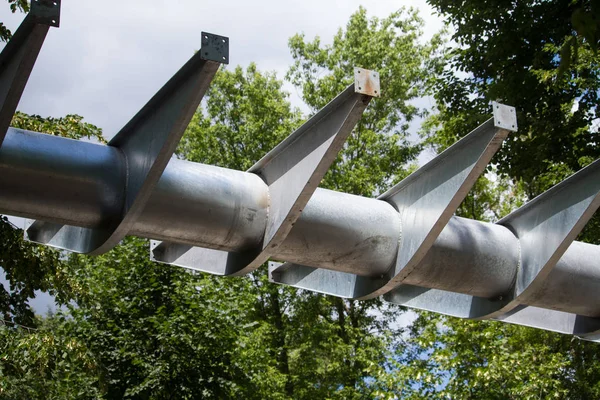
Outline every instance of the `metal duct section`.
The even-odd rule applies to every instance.
[[[600,204],[600,162],[594,163],[495,224],[454,217],[454,213],[505,138],[517,128],[515,108],[493,103],[492,118],[380,197],[368,198],[317,188],[372,98],[380,95],[378,73],[356,67],[355,82],[246,172],[173,159],[172,153],[222,61],[228,62],[228,38],[203,32],[201,49],[106,146],[8,128],[5,116],[13,114],[49,25],[57,25],[59,2],[38,2],[0,56],[0,213],[33,219],[26,226],[26,236],[33,241],[86,254],[98,254],[112,249],[126,234],[151,238],[151,257],[156,261],[221,275],[248,274],[270,259],[284,263],[269,263],[270,281],[346,298],[367,299],[383,295],[389,302],[464,318],[493,319],[578,335],[589,340],[600,340],[600,274],[597,267],[600,247],[573,241]]]

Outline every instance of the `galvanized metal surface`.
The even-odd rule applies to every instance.
[[[325,268],[370,277],[378,277],[386,273],[394,262],[401,233],[400,219],[394,208],[385,202],[358,196],[318,188],[288,236],[274,252],[273,258],[315,267]]]
[[[228,61],[228,38],[203,32],[201,49],[106,146],[82,142],[1,127],[13,113],[48,27],[39,24],[58,25],[59,2],[38,1],[33,3],[33,11],[0,55],[0,213],[38,219],[27,226],[29,239],[71,250],[96,254],[110,249],[128,233],[151,238],[151,253],[154,260],[224,275],[249,273],[270,258],[286,262],[269,264],[271,281],[348,298],[369,298],[381,294],[394,303],[466,318],[489,318],[576,335],[588,340],[600,341],[600,273],[597,268],[600,247],[573,241],[600,204],[600,161],[594,163],[494,225],[451,216],[510,130],[518,128],[514,108],[493,103],[493,118],[376,200],[316,188],[372,97],[381,95],[377,72],[355,68],[355,83],[246,172],[170,159],[178,141],[220,63]]]
[[[344,273],[336,274],[326,273],[330,282],[337,279],[347,284],[331,283],[336,291],[329,294],[350,298],[368,299],[384,294],[402,284],[422,260],[460,203],[508,134],[508,130],[498,126],[491,119],[384,194],[378,198],[394,206],[398,211],[402,227],[402,233],[395,263],[392,267],[386,270],[386,274],[378,277],[377,282],[370,282],[364,279],[353,279],[354,286],[349,285],[348,277]],[[302,274],[301,285],[293,285],[315,291],[315,287],[308,285],[319,281],[320,272],[308,269],[307,265],[295,264],[286,264],[271,270],[271,276],[277,284],[279,279],[289,281],[286,275],[297,277]],[[516,129],[516,118],[514,108],[494,103],[493,108],[496,121],[501,120],[512,129]],[[326,288],[319,288],[320,292],[328,293]],[[343,293],[339,291],[342,287],[347,290]]]
[[[1,213],[42,219],[47,221],[96,228],[118,211],[124,179],[124,165],[118,151],[112,147],[10,129],[4,145],[0,150],[0,187],[5,188],[0,195]],[[315,290],[345,296],[359,284],[375,286],[385,283],[380,277],[394,262],[401,232],[399,215],[387,202],[321,189],[317,189],[292,230],[272,258],[306,265],[292,274],[279,270],[280,282],[302,287],[310,284]],[[203,246],[241,253],[261,243],[266,228],[268,187],[257,175],[178,160],[171,160],[130,234],[178,242],[181,247]],[[427,256],[406,282],[406,290],[392,293],[389,299],[409,306],[473,318],[472,313],[455,311],[460,303],[468,312],[477,307],[487,313],[500,304],[499,296],[510,289],[519,261],[518,240],[506,227],[453,217],[436,240]],[[549,308],[596,318],[600,309],[600,300],[595,296],[598,282],[597,265],[600,250],[597,246],[576,242],[564,255],[530,302],[533,306]],[[337,274],[344,274],[344,280],[331,279]],[[175,252],[164,260],[176,261]]]
[[[435,241],[430,250],[417,267],[403,282],[415,286],[427,287],[485,298],[494,299],[504,295],[514,282],[519,262],[519,246],[518,239],[506,228],[492,224],[458,217],[452,217]]]
[[[494,122],[488,121],[442,153],[437,157],[381,196],[380,199],[388,201],[396,207],[401,215],[403,230],[403,237],[398,254],[398,258],[389,283],[368,297],[383,294],[400,285],[417,268],[472,186],[484,170],[510,131],[516,131],[516,114],[513,107],[493,103]],[[503,124],[510,125],[508,130]]]
[[[600,317],[600,275],[598,271],[600,260],[600,246],[575,241],[569,247],[538,289],[530,295],[528,303],[534,306],[566,312],[571,312],[578,315],[596,318]]]
[[[481,318],[498,318],[522,304],[529,304],[543,286],[555,266],[571,244],[600,205],[600,161],[596,161],[534,199],[498,222],[512,231],[519,240],[521,260],[514,286],[509,294],[511,301],[491,314],[482,315]],[[560,274],[555,274],[554,278],[560,278]]]
[[[389,203],[318,188],[287,237],[273,254],[273,258],[300,264],[295,270],[270,268],[275,281],[347,297],[356,297],[356,290],[371,291],[386,284],[385,272],[395,261],[401,233],[401,217]],[[0,213],[37,218],[50,222],[83,226],[96,229],[119,212],[118,205],[124,195],[125,166],[118,150],[112,147],[10,129],[0,155]],[[177,160],[171,160],[145,207],[129,233],[179,243],[163,254],[163,261],[175,262],[190,246],[202,246],[242,254],[262,243],[266,229],[268,208],[268,185],[255,174]],[[431,247],[430,251],[401,288],[391,293],[387,299],[409,306],[465,317],[471,317],[488,314],[506,304],[499,294],[510,290],[519,260],[518,239],[506,227],[453,217]],[[596,294],[598,247],[577,242],[564,255],[530,302],[533,310],[542,307],[581,315],[574,319],[560,320],[552,329],[564,332],[567,321],[581,321],[598,316],[600,306]],[[512,313],[506,322],[520,321],[518,314]],[[217,259],[203,259],[221,265],[225,261]],[[544,329],[553,321],[544,319]]]
[[[255,248],[245,249],[241,252],[228,252],[218,249],[199,248],[190,246],[184,247],[176,243],[152,243],[152,259],[198,270],[223,275],[240,275],[249,273],[267,261],[284,241],[326,172],[338,153],[372,97],[355,92],[354,85],[351,85],[309,120],[255,164],[247,171],[261,177],[268,187],[269,205],[266,226],[261,244]]]
[[[522,264],[517,277],[516,286],[516,295],[523,298],[536,291],[543,281],[537,279],[546,276],[564,253],[592,216],[600,204],[600,181],[597,177],[600,173],[600,162],[595,162],[536,198],[498,222],[498,224],[508,227],[520,239]]]
[[[93,228],[101,226],[104,221],[113,219],[119,215],[125,181],[125,171],[121,156],[117,148],[9,128],[4,142],[0,150],[0,206],[4,214],[42,220],[53,223]]]
[[[124,196],[118,218],[107,219],[97,228],[63,225],[41,221],[31,223],[26,232],[30,240],[77,252],[95,255],[108,251],[127,235],[140,215],[147,201],[173,153],[219,66],[220,62],[205,59],[206,49],[202,49],[181,68],[109,143],[109,146],[117,148],[125,159],[126,173]],[[205,41],[210,48],[213,41]],[[208,38],[208,34],[204,33],[202,38]],[[220,43],[221,36],[216,41]]]
[[[577,335],[583,338],[591,334],[597,334],[600,330],[600,319],[581,316],[576,314],[524,305],[519,305],[506,314],[494,319],[505,322],[537,328],[543,329],[560,333]],[[593,340],[593,336],[588,337]]]
[[[130,234],[160,240],[164,240],[227,251],[244,251],[260,245],[266,228],[268,205],[268,187],[258,176],[243,172],[180,160],[172,159],[165,170],[142,213],[133,226]]]

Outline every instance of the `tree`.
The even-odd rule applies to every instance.
[[[404,354],[407,367],[402,372],[403,384],[411,388],[411,395],[418,397],[469,399],[509,399],[558,398],[581,399],[597,398],[600,390],[598,383],[600,368],[597,344],[583,341],[571,336],[494,321],[467,321],[424,313],[411,328],[412,352]]]
[[[322,47],[320,37],[308,42],[303,35],[296,35],[290,39],[289,43],[295,62],[288,72],[287,77],[296,86],[301,89],[304,102],[313,110],[319,109],[352,82],[354,66],[378,71],[380,78],[382,96],[373,100],[347,142],[342,152],[324,180],[323,186],[337,190],[369,196],[384,191],[407,174],[406,166],[419,154],[421,147],[410,143],[407,138],[408,124],[416,117],[424,114],[424,110],[419,110],[411,101],[428,94],[433,76],[441,70],[443,35],[435,35],[428,43],[420,44],[422,21],[414,10],[401,9],[384,19],[368,18],[366,10],[361,7],[350,19],[345,30],[340,29],[333,39],[333,44]]]
[[[248,323],[249,301],[245,288],[247,283],[245,279],[219,280],[207,275],[197,274],[181,268],[158,264],[148,260],[148,240],[129,238],[109,253],[96,257],[73,255],[67,267],[75,286],[73,292],[74,304],[68,305],[70,317],[65,320],[69,333],[88,347],[101,367],[101,374],[106,396],[110,398],[216,398],[253,397],[248,367],[238,359],[238,341],[244,326]]]
[[[522,200],[538,195],[599,156],[594,121],[598,118],[599,58],[589,35],[581,33],[575,20],[578,13],[591,11],[594,2],[557,0],[545,2],[460,1],[430,0],[431,4],[453,25],[456,47],[451,53],[450,64],[438,81],[436,98],[439,114],[432,117],[424,128],[430,144],[437,150],[442,150],[489,117],[489,101],[497,100],[516,107],[520,131],[510,136],[490,168],[491,175],[481,178],[458,211],[459,215],[475,219],[496,221],[517,207]],[[410,350],[402,355],[408,367],[400,378],[412,389],[413,395],[446,398],[528,398],[551,397],[582,399],[598,397],[598,359],[597,345],[564,335],[495,322],[474,322],[422,313],[412,328]],[[582,238],[595,241],[600,238],[597,222],[593,221]],[[575,48],[578,55],[569,54]]]
[[[99,383],[99,367],[93,355],[80,340],[70,335],[64,328],[64,320],[51,318],[40,322],[37,329],[20,326],[4,325],[0,326],[0,398],[7,399],[25,398],[30,399],[66,399],[70,398],[87,399],[97,399],[102,392]]]
[[[530,198],[537,195],[569,174],[588,164],[600,155],[596,137],[598,126],[593,124],[600,116],[600,111],[597,106],[600,102],[600,56],[585,36],[576,36],[579,56],[568,64],[568,70],[560,70],[561,62],[566,56],[560,45],[578,29],[572,22],[572,16],[598,3],[593,1],[556,0],[547,2],[527,1],[519,2],[430,0],[430,4],[438,10],[455,29],[453,37],[458,46],[453,50],[450,64],[438,82],[436,98],[439,111],[432,126],[440,126],[440,130],[430,130],[431,142],[438,147],[445,147],[487,119],[489,101],[497,100],[516,107],[519,127],[519,132],[510,136],[496,159],[499,172],[525,184],[525,188]]]
[[[177,155],[188,160],[198,162],[241,170],[247,170],[273,147],[287,136],[299,125],[301,118],[300,111],[291,109],[287,94],[282,91],[282,83],[271,73],[261,73],[253,63],[245,71],[239,66],[232,71],[219,72],[206,93],[207,100],[205,109],[200,108],[191,121],[177,151]]]

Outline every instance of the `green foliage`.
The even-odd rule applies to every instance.
[[[493,171],[480,177],[476,182],[456,212],[457,215],[466,217],[482,221],[495,222],[497,221],[525,203],[527,199],[522,182],[515,184],[506,177],[500,176]]]
[[[100,392],[98,377],[98,366],[93,354],[89,350],[81,341],[71,336],[58,324],[54,324],[49,320],[37,329],[15,328],[0,325],[0,398],[5,399],[94,399],[99,397]]]
[[[325,178],[323,186],[351,193],[369,196],[386,190],[389,186],[407,175],[406,163],[415,159],[420,150],[420,146],[410,144],[407,138],[408,123],[414,118],[424,114],[410,101],[425,95],[430,87],[432,76],[441,69],[440,49],[443,42],[441,35],[435,35],[431,41],[424,44],[420,43],[422,21],[414,10],[401,9],[384,19],[368,18],[366,10],[361,7],[350,19],[345,29],[340,29],[335,36],[331,45],[322,45],[319,37],[307,42],[304,35],[296,35],[290,39],[289,45],[295,60],[287,75],[289,80],[302,91],[302,97],[306,104],[314,110],[319,109],[353,82],[354,67],[360,67],[377,71],[380,76],[382,97],[373,100],[345,145],[343,150]]]
[[[29,5],[27,0],[6,0],[8,1],[11,12],[14,13],[18,11],[23,12],[29,12]],[[12,36],[12,32],[3,24],[5,23],[0,22],[0,41],[7,42]]]
[[[206,95],[209,100],[204,108],[199,109],[192,120],[180,145],[177,154],[182,157],[192,161],[242,170],[248,169],[276,144],[290,134],[300,121],[300,114],[298,110],[292,110],[286,93],[282,91],[282,82],[276,79],[275,74],[259,72],[253,63],[245,71],[239,66],[232,72],[222,70],[218,72]]]
[[[590,47],[596,54],[600,43],[600,2],[597,0],[590,0],[576,2],[577,7],[573,12],[571,16],[571,22],[573,27],[579,36],[588,43]]]
[[[41,290],[56,293],[55,289],[60,281],[60,264],[59,253],[51,249],[28,242],[23,239],[23,230],[14,228],[5,217],[0,216],[0,241],[2,245],[0,249],[0,265],[5,272],[6,278],[10,285],[10,291],[0,284],[0,311],[4,320],[30,326],[35,326],[34,314],[28,304],[28,300],[35,297],[34,290]]]
[[[81,139],[85,138],[102,143],[106,143],[101,129],[89,123],[83,121],[83,117],[74,114],[70,114],[60,118],[46,117],[44,118],[38,115],[30,115],[17,111],[13,117],[11,123],[12,127],[21,129],[74,139]]]
[[[413,378],[405,383],[413,385],[413,395],[435,398],[472,399],[523,399],[556,398],[583,399],[597,398],[600,394],[599,376],[600,368],[597,344],[583,341],[570,336],[492,321],[472,322],[423,313],[412,327],[413,346],[411,354],[407,358],[408,365],[403,375]]]
[[[437,147],[443,147],[466,133],[489,117],[489,101],[497,100],[516,107],[520,132],[511,135],[496,159],[500,173],[524,184],[529,198],[545,191],[544,176],[553,173],[547,167],[561,163],[574,172],[582,167],[582,160],[595,159],[600,155],[592,122],[600,116],[600,111],[597,106],[600,102],[600,56],[592,50],[589,43],[578,37],[578,58],[563,71],[559,68],[567,50],[561,50],[561,43],[575,31],[570,21],[573,12],[589,2],[569,0],[509,2],[495,1],[463,1],[429,0],[431,4],[455,27],[454,39],[459,46],[453,52],[450,65],[439,81],[436,97],[440,113],[432,125],[440,126],[439,131],[429,129],[431,142]]]
[[[147,398],[151,399],[174,398],[214,398],[251,397],[252,392],[244,393],[248,388],[249,375],[237,358],[239,329],[247,323],[251,299],[244,294],[248,281],[241,279],[219,280],[207,275],[196,274],[181,268],[153,263],[148,258],[148,241],[129,237],[123,243],[107,254],[97,257],[73,255],[68,265],[68,273],[76,284],[74,291],[74,305],[70,305],[68,324],[73,335],[83,342],[96,355],[96,360],[103,368],[105,395],[110,398]]]

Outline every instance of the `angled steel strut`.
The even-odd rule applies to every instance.
[[[0,146],[1,146],[12,118],[14,114],[50,26],[59,27],[60,19],[60,6],[61,0],[32,0],[31,5],[31,10],[17,30],[0,55]]]
[[[356,68],[353,83],[246,172],[178,160],[171,157],[179,140],[221,63],[229,62],[228,38],[203,32],[201,50],[185,64],[107,146],[7,128],[49,26],[59,24],[59,2],[38,1],[33,2],[31,12],[0,55],[0,182],[0,213],[33,219],[26,224],[26,235],[30,240],[77,252],[97,254],[110,250],[127,234],[151,239],[151,258],[157,261],[220,275],[248,274],[270,259],[269,275],[272,282],[353,299],[367,299],[382,295],[389,302],[464,318],[492,319],[573,334],[588,340],[600,341],[600,246],[573,241],[600,205],[600,161],[595,162],[493,225],[454,216],[457,208],[509,133],[517,130],[516,109],[497,103],[492,104],[492,118],[378,198],[369,198],[317,188],[371,100],[381,94],[378,72]]]
[[[196,247],[174,243],[151,243],[153,260],[168,263],[221,275],[237,275],[249,273],[259,267],[271,257],[287,236],[323,177],[370,101],[372,95],[377,96],[379,89],[378,74],[364,69],[355,69],[355,83],[351,85],[247,171],[260,176],[268,187],[269,209],[263,238],[255,247],[239,252],[234,252]]]
[[[94,255],[103,253],[111,249],[125,237],[142,211],[173,153],[209,85],[220,65],[228,60],[228,38],[202,32],[202,49],[188,61],[116,135],[108,145],[119,150],[124,160],[122,175],[124,190],[120,192],[119,204],[115,214],[103,222],[101,226],[91,228],[40,221],[31,222],[26,231],[29,239],[33,241],[76,252]]]

